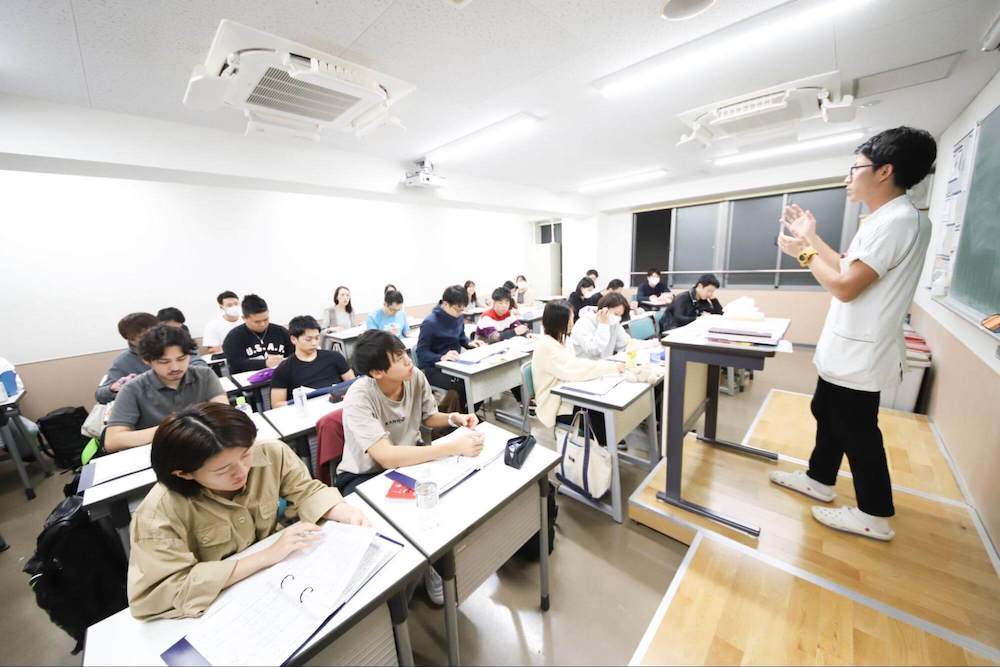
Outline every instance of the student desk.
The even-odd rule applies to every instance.
[[[327,394],[306,400],[305,410],[300,406],[291,404],[265,411],[263,414],[266,419],[274,428],[281,439],[287,442],[303,435],[307,435],[315,429],[317,421],[324,416],[343,407],[343,403],[331,403]]]
[[[455,361],[438,361],[435,366],[446,374],[463,381],[465,387],[467,404],[470,410],[475,404],[500,394],[505,391],[522,385],[521,364],[525,359],[530,358],[533,348],[533,341],[526,345],[513,347],[510,340],[495,343],[487,347],[501,349],[505,352],[484,359],[477,364],[468,364]],[[497,412],[497,419],[513,425],[520,426],[522,421],[520,417]]]
[[[423,554],[355,493],[345,501],[363,510],[380,533],[405,545],[331,620],[327,621],[300,651],[287,664],[394,664],[413,665],[407,618],[406,587],[423,574],[426,563]],[[134,619],[127,608],[88,628],[82,665],[164,665],[160,654],[198,626],[199,618],[163,619],[146,622]],[[261,549],[277,539],[276,533],[233,557],[238,558]]]
[[[552,301],[564,300],[567,297],[560,295],[553,295],[552,296],[540,297],[536,300],[542,303],[546,304]]]
[[[660,461],[660,452],[656,438],[656,410],[653,385],[643,382],[630,382],[624,381],[603,395],[594,395],[572,390],[566,386],[574,383],[561,383],[552,389],[553,393],[572,406],[578,406],[603,415],[607,437],[607,447],[612,463],[611,488],[611,504],[593,499],[565,486],[560,486],[559,491],[609,515],[618,523],[623,523],[624,515],[620,469],[620,459],[652,469]],[[649,446],[649,456],[646,460],[618,451],[617,446],[618,441],[644,421],[647,425],[647,434]],[[561,450],[561,444],[557,438],[556,447]]]
[[[201,359],[220,377],[225,377],[227,366],[225,357],[221,356],[218,358],[213,358],[214,355],[210,354],[201,355]]]
[[[0,410],[4,423],[0,430],[0,434],[10,457],[14,462],[27,499],[32,500],[36,495],[27,472],[25,463],[22,459],[18,441],[23,442],[33,453],[35,460],[41,467],[46,478],[53,474],[53,468],[48,458],[40,452],[34,439],[30,437],[21,421],[21,415],[19,404],[27,392],[26,388],[18,393],[0,401]]]
[[[84,468],[80,478],[83,491],[83,506],[94,523],[108,518],[113,528],[117,531],[127,556],[130,551],[130,541],[128,529],[132,512],[156,482],[155,473],[150,466],[150,457],[151,444],[118,452],[94,459]],[[260,413],[250,415],[258,430],[256,441],[280,439],[280,435]]]
[[[356,340],[367,328],[365,324],[361,324],[350,328],[337,331],[325,330],[321,333],[324,341],[323,349],[332,349],[335,345],[340,347],[345,358],[350,361],[352,356]],[[330,341],[329,345],[325,344],[326,339]]]
[[[476,323],[480,317],[488,308],[481,306],[469,306],[463,311],[463,315],[468,322]]]
[[[541,610],[546,611],[549,605],[548,554],[548,473],[558,465],[561,456],[537,443],[520,470],[505,465],[502,456],[441,496],[437,508],[438,526],[426,528],[414,502],[389,501],[385,496],[392,483],[383,473],[358,486],[357,492],[426,556],[444,578],[445,612],[449,664],[455,667],[460,664],[459,651],[457,606],[505,563],[520,547],[537,533],[541,535],[540,562]],[[516,435],[487,422],[478,427],[488,440],[503,443]]]
[[[643,308],[649,310],[656,311],[670,307],[672,303],[664,303],[656,302],[648,300],[639,301],[639,305]]]
[[[705,415],[702,433],[697,436],[701,441],[742,453],[777,461],[777,453],[716,438],[720,367],[755,370],[763,370],[766,358],[774,357],[777,351],[791,351],[791,345],[785,340],[778,347],[717,343],[704,340],[705,325],[699,323],[673,330],[663,338],[663,344],[669,348],[668,383],[666,402],[666,425],[665,429],[667,468],[665,490],[657,493],[658,500],[713,520],[756,537],[761,533],[759,528],[720,514],[707,507],[688,502],[682,498],[683,441],[685,434],[685,388],[688,364],[705,364],[708,368],[705,398],[688,419],[689,426],[701,413]]]
[[[540,334],[541,332],[541,324],[544,308],[532,307],[526,307],[525,309],[520,311],[519,320],[530,328],[533,333]]]
[[[240,391],[239,387],[235,383],[231,378],[224,376],[220,376],[219,380],[227,396],[234,394]]]
[[[270,407],[270,397],[265,395],[271,383],[270,379],[260,382],[251,382],[249,378],[264,369],[257,369],[243,372],[231,375],[231,379],[238,389],[247,397],[251,404],[257,412],[262,412]]]
[[[407,324],[411,329],[420,327],[424,319],[423,317],[407,316]]]

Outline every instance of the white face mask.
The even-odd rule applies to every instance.
[[[658,285],[660,281],[659,277],[652,276],[647,279],[648,284],[652,287],[654,287]]]
[[[527,287],[527,283],[524,281],[518,281],[516,284],[519,289],[524,289]]]
[[[230,307],[224,308],[224,312],[226,316],[233,317],[239,317],[241,313],[241,309],[240,306],[232,306]]]
[[[608,321],[610,326],[614,327],[621,323],[621,316],[615,315],[608,315]]]

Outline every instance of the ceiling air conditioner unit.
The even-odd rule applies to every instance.
[[[773,133],[782,129],[794,129],[799,122],[818,117],[827,122],[839,122],[853,119],[853,98],[849,95],[840,96],[840,79],[838,71],[824,74],[779,85],[686,111],[677,117],[691,130],[682,136],[678,145],[697,142],[709,147],[716,140],[728,138],[744,138],[758,134]]]
[[[247,119],[246,132],[278,132],[318,140],[322,130],[333,129],[362,135],[386,123],[401,125],[389,112],[390,106],[415,89],[413,85],[305,46],[229,20],[222,20],[219,26],[204,64],[195,66],[184,96],[184,105],[197,110],[212,110],[229,107],[243,111]]]

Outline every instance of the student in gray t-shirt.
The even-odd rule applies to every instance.
[[[474,427],[479,422],[475,414],[439,413],[430,385],[422,372],[415,368],[400,339],[386,331],[373,329],[364,332],[358,339],[353,354],[353,362],[359,377],[346,393],[343,411],[345,442],[343,457],[338,469],[335,484],[344,496],[349,494],[357,485],[387,469],[417,464],[454,455],[477,456],[482,449],[483,439],[481,434],[473,433],[442,444],[432,444],[418,447],[421,424],[430,428],[457,427]]]
[[[105,451],[113,452],[150,443],[160,422],[168,415],[181,409],[206,401],[228,404],[228,400],[219,380],[208,366],[189,367],[190,352],[193,342],[187,332],[177,327],[161,324],[151,328],[143,334],[138,343],[139,356],[152,368],[122,387],[113,406],[104,439]]]

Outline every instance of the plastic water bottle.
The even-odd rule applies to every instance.
[[[438,526],[437,506],[439,499],[439,492],[437,483],[427,478],[417,480],[414,490],[416,498],[416,503],[419,519],[419,524],[423,530],[432,530]]]
[[[236,398],[236,409],[241,411],[249,416],[253,413],[252,407],[247,403],[245,397],[241,396]]]
[[[306,413],[307,392],[305,387],[298,387],[293,390],[292,396],[294,404],[299,412],[302,413]]]
[[[631,369],[637,367],[637,347],[635,339],[630,338],[626,348],[626,368]]]

